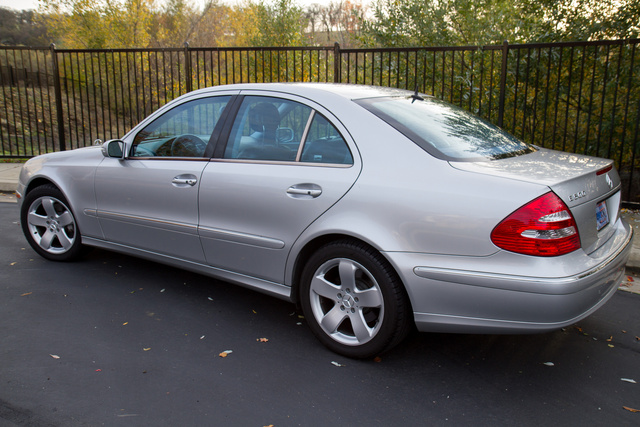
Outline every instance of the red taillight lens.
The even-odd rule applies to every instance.
[[[494,228],[491,234],[491,239],[494,244],[502,249],[518,253],[537,256],[558,256],[571,252],[580,248],[580,241],[577,226],[574,219],[569,210],[559,197],[550,192],[532,201],[515,211]]]

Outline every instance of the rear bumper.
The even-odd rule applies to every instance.
[[[591,314],[605,303],[615,292],[621,281],[632,246],[632,229],[622,221],[617,221],[614,235],[595,253],[588,255],[581,251],[561,257],[547,258],[528,257],[502,252],[490,257],[441,257],[437,260],[427,255],[386,253],[399,270],[405,272],[403,279],[411,300],[416,324],[419,331],[473,333],[529,333],[553,330],[572,324]]]

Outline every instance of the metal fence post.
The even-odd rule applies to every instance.
[[[334,83],[338,83],[341,82],[341,55],[340,46],[338,42],[334,42]]]
[[[50,50],[52,58],[54,90],[55,94],[56,113],[59,143],[59,148],[62,152],[66,150],[66,145],[64,127],[64,120],[60,78],[59,67],[56,49],[55,48],[55,44],[50,44]]]
[[[191,58],[189,46],[189,42],[185,42],[184,45],[185,64],[186,84],[186,88],[187,92],[191,92],[193,87],[192,80],[192,75]]]
[[[507,69],[508,59],[509,45],[507,40],[504,40],[502,48],[502,62],[501,71],[500,88],[499,101],[498,126],[503,128],[503,121],[505,105],[506,89],[506,83]]]

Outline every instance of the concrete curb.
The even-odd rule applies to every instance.
[[[0,192],[15,192],[17,185],[19,174],[23,163],[0,163]]]

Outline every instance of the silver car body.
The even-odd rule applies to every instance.
[[[620,180],[615,168],[603,174],[595,173],[613,164],[608,160],[541,149],[533,153],[499,160],[449,162],[430,155],[402,134],[352,100],[356,99],[407,93],[390,89],[343,85],[301,84],[243,84],[198,90],[174,100],[132,129],[123,139],[127,151],[138,132],[160,115],[189,100],[220,95],[252,95],[288,98],[307,105],[325,116],[342,134],[353,157],[353,165],[309,164],[298,162],[235,160],[219,158],[157,160],[104,157],[100,146],[49,154],[29,160],[21,171],[18,194],[23,195],[39,183],[50,182],[60,189],[74,210],[83,243],[138,256],[202,273],[295,301],[300,270],[307,254],[322,242],[344,236],[364,242],[379,251],[399,275],[409,297],[415,323],[420,331],[496,333],[546,331],[572,324],[599,308],[617,289],[631,245],[632,229],[619,218]],[[493,244],[489,236],[496,224],[521,206],[552,190],[570,209],[578,224],[582,248],[558,257],[535,257],[502,250]],[[594,225],[596,203],[606,201],[611,223],[598,232]]]

